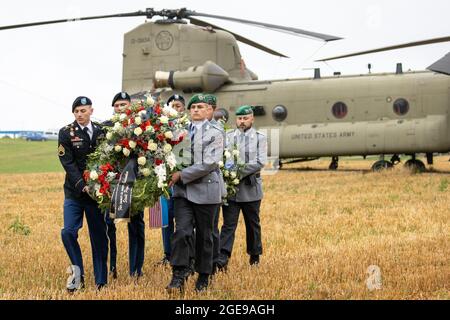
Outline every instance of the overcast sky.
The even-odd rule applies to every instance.
[[[320,41],[303,38],[231,22],[202,18],[288,55],[290,59],[275,57],[240,43],[241,52],[247,66],[262,79],[309,77],[314,73],[306,68],[320,67],[323,75],[331,75],[335,70],[345,74],[367,73],[367,63],[372,63],[372,72],[393,72],[397,62],[403,62],[404,70],[423,70],[433,62],[450,52],[450,43],[437,44],[368,55],[344,60],[331,61],[326,64],[313,62],[318,58],[407,42],[450,35],[450,24],[448,20],[450,0],[419,1],[413,0],[366,1],[362,0],[268,1],[264,0],[256,1],[229,0],[225,1],[129,0],[82,0],[78,1],[44,0],[37,1],[1,0],[0,5],[0,25],[16,24],[36,21],[108,14],[141,10],[151,6],[156,9],[172,9],[184,7],[195,11],[283,25],[340,36],[346,39],[326,44]],[[77,95],[87,95],[93,100],[95,116],[100,119],[107,119],[112,112],[110,104],[113,95],[121,90],[123,34],[145,21],[144,17],[132,18],[119,18],[60,24],[13,30],[0,31],[0,111],[0,130],[36,130],[57,129],[72,121],[71,104]]]

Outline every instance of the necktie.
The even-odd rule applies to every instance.
[[[191,125],[190,133],[191,145],[191,165],[194,164],[195,153],[194,140],[196,131],[196,127],[195,125]]]
[[[88,127],[84,127],[83,130],[83,131],[89,138],[89,140],[90,142],[91,138],[89,134],[89,128]]]

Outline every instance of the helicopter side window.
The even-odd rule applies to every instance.
[[[287,110],[285,106],[281,105],[278,105],[274,107],[272,111],[272,116],[274,120],[280,122],[285,120],[287,116]]]
[[[407,100],[403,98],[400,98],[395,100],[393,105],[393,109],[396,114],[400,116],[405,115],[409,110],[409,104]]]
[[[336,118],[341,119],[345,117],[347,115],[348,111],[347,105],[345,103],[338,101],[340,102],[336,102],[332,107],[332,113]]]

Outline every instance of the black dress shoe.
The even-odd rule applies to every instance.
[[[172,279],[171,280],[169,284],[166,288],[169,294],[180,292],[180,293],[184,292],[184,284],[187,279],[189,272],[189,268],[185,267],[173,267]]]
[[[250,265],[254,266],[259,265],[260,262],[259,255],[252,255],[251,254],[250,259],[249,261]]]
[[[170,264],[170,259],[166,256],[164,256],[161,260],[156,263],[157,266],[165,266]]]
[[[195,286],[195,290],[197,293],[202,292],[207,290],[209,283],[209,276],[208,274],[200,273],[197,279]]]
[[[96,284],[96,289],[97,291],[101,291],[102,289],[106,287],[106,284]]]

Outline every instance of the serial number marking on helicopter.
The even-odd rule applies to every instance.
[[[291,137],[292,140],[299,139],[299,140],[304,139],[321,139],[344,138],[353,137],[356,133],[351,131],[352,132],[327,132],[313,133],[309,133],[293,134]]]
[[[161,50],[164,51],[169,50],[172,46],[174,40],[172,34],[168,31],[162,31],[157,34],[155,42],[156,42],[156,46]]]
[[[143,37],[145,38],[140,38],[134,39],[136,38],[131,39],[131,44],[137,44],[149,42],[151,41],[151,38],[149,37]]]

